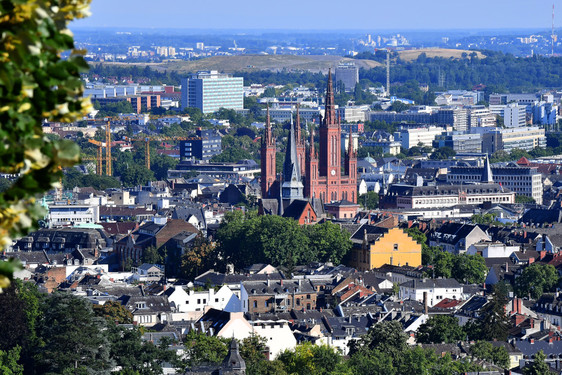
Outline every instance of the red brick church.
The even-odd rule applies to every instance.
[[[343,172],[341,166],[342,161],[341,152],[341,132],[340,119],[336,117],[331,71],[328,75],[328,80],[325,104],[325,116],[320,118],[319,138],[319,153],[316,152],[314,142],[314,131],[312,127],[308,148],[301,134],[300,121],[297,108],[297,116],[296,127],[291,121],[291,127],[282,175],[278,177],[275,172],[276,142],[272,134],[268,112],[266,128],[261,147],[261,187],[263,199],[281,198],[285,201],[291,201],[301,199],[320,199],[324,203],[346,200],[355,203],[357,202],[357,156],[352,144],[353,137],[349,136],[349,143],[345,158]]]

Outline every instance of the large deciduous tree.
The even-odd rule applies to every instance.
[[[432,317],[425,323],[419,327],[417,341],[420,343],[452,343],[464,339],[465,333],[459,324],[458,319],[453,316],[443,315],[437,315]]]
[[[38,326],[38,334],[44,344],[36,348],[35,363],[36,369],[44,373],[79,373],[108,374],[113,367],[113,362],[110,356],[110,343],[103,331],[107,325],[104,318],[96,317],[89,302],[83,298],[60,293],[56,293],[44,299],[41,309],[43,313]]]
[[[533,263],[524,269],[521,275],[515,279],[514,290],[518,296],[523,297],[531,296],[531,298],[538,299],[545,292],[552,291],[559,283],[559,276],[555,268],[551,265]]]

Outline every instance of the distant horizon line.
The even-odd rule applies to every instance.
[[[551,28],[539,27],[529,27],[507,28],[498,27],[482,28],[453,28],[411,29],[390,28],[382,29],[351,29],[347,28],[337,29],[319,29],[267,28],[193,28],[171,27],[138,27],[116,26],[93,26],[76,24],[69,27],[75,30],[111,30],[128,31],[126,30],[145,31],[164,31],[169,30],[178,31],[201,32],[228,33],[273,33],[278,32],[301,33],[309,33],[313,32],[330,33],[342,32],[349,33],[400,32],[413,32],[422,33],[441,32],[445,31],[452,32],[476,32],[499,31],[507,32],[518,31],[546,31],[550,32]],[[562,30],[562,27],[555,27],[554,30]]]

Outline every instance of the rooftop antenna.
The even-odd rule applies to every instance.
[[[390,96],[390,49],[387,48],[386,51],[386,91],[388,96]]]
[[[550,36],[551,48],[552,48],[550,57],[551,56],[554,56],[554,44],[556,37],[556,35],[554,35],[554,3],[552,3],[552,33]]]

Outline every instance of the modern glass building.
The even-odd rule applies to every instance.
[[[191,107],[199,108],[204,113],[212,113],[222,108],[238,110],[243,109],[243,77],[234,77],[214,71],[203,71],[186,78],[182,79],[182,108]]]

